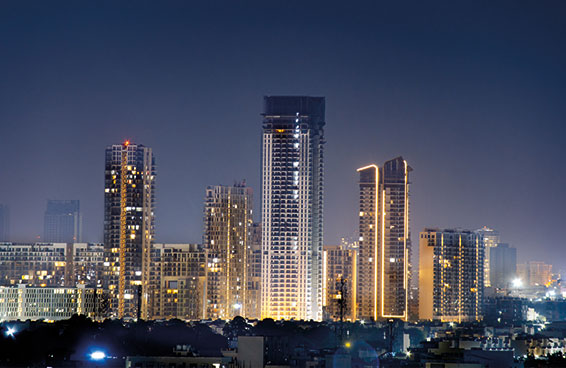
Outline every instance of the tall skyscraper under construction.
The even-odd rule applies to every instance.
[[[397,318],[407,320],[409,316],[408,305],[409,301],[411,244],[409,226],[409,173],[412,169],[402,157],[398,157],[385,163],[381,168],[376,165],[369,165],[358,169],[360,177],[359,216],[359,248],[356,302],[356,319],[375,320],[386,318]]]
[[[321,97],[291,96],[265,96],[264,100],[263,121],[262,160],[262,318],[309,320],[322,320],[322,256],[323,234],[323,160],[325,113],[325,99]]]
[[[147,318],[147,310],[149,295],[149,277],[151,246],[154,234],[155,161],[151,148],[127,142],[106,147],[105,166],[105,184],[104,229],[105,265],[104,285],[109,291],[111,299],[111,311],[113,316],[120,318]]]

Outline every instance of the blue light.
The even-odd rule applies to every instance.
[[[6,333],[5,331],[6,336],[13,337],[14,337],[15,333],[17,332],[15,328],[13,327],[8,327]]]
[[[102,351],[95,351],[90,354],[91,361],[92,360],[93,360],[97,361],[102,360],[106,358],[106,354]]]

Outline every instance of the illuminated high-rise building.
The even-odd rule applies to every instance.
[[[44,218],[44,234],[43,241],[47,242],[64,243],[78,243],[82,241],[82,216],[80,210],[80,200],[47,200],[47,207]]]
[[[262,163],[262,318],[309,320],[322,320],[322,256],[323,232],[323,157],[325,114],[325,99],[321,97],[291,96],[266,96],[264,100],[263,120]]]
[[[485,249],[484,258],[484,286],[487,287],[493,286],[491,282],[490,272],[491,268],[491,249],[495,247],[499,244],[500,240],[500,236],[498,231],[485,226],[482,228],[475,231],[483,237]]]
[[[552,274],[552,265],[537,261],[530,261],[524,264],[517,264],[517,275],[525,286],[540,286],[548,284],[551,280]]]
[[[323,308],[325,319],[340,320],[348,320],[353,321],[355,318],[355,312],[357,264],[357,249],[346,243],[338,245],[324,245],[323,250]]]
[[[104,284],[111,296],[111,315],[121,318],[135,318],[139,315],[143,318],[147,318],[147,312],[151,245],[154,237],[155,160],[151,148],[127,142],[123,144],[108,146],[106,150],[105,169],[105,210],[104,225],[105,269]]]
[[[232,186],[212,186],[207,188],[206,193],[204,211],[204,228],[203,245],[208,254],[207,267],[207,306],[206,317],[213,319],[231,319],[236,316],[247,316],[248,259],[249,251],[248,247],[249,233],[252,222],[252,190],[243,183]]]
[[[407,320],[409,316],[410,263],[411,247],[409,224],[409,186],[408,175],[412,169],[401,156],[386,162],[381,169],[376,165],[371,165],[358,169],[360,175],[359,220],[359,245],[356,319],[373,320],[387,318],[398,318]]]
[[[261,223],[253,223],[250,228],[250,233],[248,246],[247,263],[247,293],[245,310],[246,312],[246,318],[253,319],[257,319],[261,318],[261,263],[262,259],[261,250]]]
[[[476,232],[467,230],[447,229],[443,230],[435,229],[425,229],[420,233],[419,242],[419,319],[424,320],[440,320],[446,322],[457,322],[478,321],[482,319],[483,313],[483,297],[484,283],[483,279],[484,251],[483,237]]]

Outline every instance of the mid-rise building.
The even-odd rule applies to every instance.
[[[356,283],[357,269],[357,249],[352,247],[348,244],[342,244],[338,245],[325,245],[323,248],[323,309],[325,318],[335,320],[355,320]]]
[[[499,243],[498,245],[489,249],[490,253],[490,260],[489,264],[490,268],[489,274],[491,286],[497,288],[510,288],[514,279],[516,279],[517,273],[517,253],[516,248],[511,247],[505,243]]]
[[[359,251],[357,285],[356,318],[363,320],[374,320],[388,318],[398,318],[407,320],[409,316],[410,265],[411,247],[409,223],[409,172],[413,170],[401,156],[386,162],[381,169],[376,165],[371,165],[358,169],[360,177],[359,216]]]
[[[76,314],[83,315],[93,319],[103,319],[99,312],[103,308],[105,296],[102,289],[88,288],[83,286],[73,287],[32,287],[21,284],[19,286],[13,287],[0,286],[0,321],[27,320],[40,320],[53,321],[67,319]]]
[[[206,304],[206,264],[207,260],[206,253],[198,244],[153,244],[152,258],[150,275],[150,304],[148,314],[150,319],[167,319],[176,318],[184,320],[199,320],[205,318]]]
[[[484,265],[484,284],[486,288],[492,286],[491,281],[490,273],[491,269],[491,249],[497,246],[500,242],[500,236],[498,231],[488,227],[484,226],[483,228],[477,230],[476,232],[483,237],[484,241],[485,250]]]
[[[482,319],[483,297],[484,284],[483,280],[484,248],[482,236],[476,232],[467,230],[447,229],[443,230],[435,229],[425,229],[420,233],[419,246],[420,253],[419,274],[419,319],[424,320],[440,320],[446,322],[453,322],[478,321]]]
[[[213,319],[231,319],[236,316],[247,316],[247,299],[248,277],[249,233],[252,222],[252,190],[243,183],[232,186],[212,186],[207,188],[206,193],[204,211],[204,227],[203,246],[207,252],[207,306],[206,317]]]
[[[43,242],[66,243],[80,243],[82,240],[82,216],[80,210],[80,200],[48,200],[44,218],[44,235]]]
[[[10,241],[10,215],[9,206],[5,204],[0,204],[0,242],[6,242]]]
[[[105,187],[104,224],[105,268],[104,283],[111,297],[111,314],[119,318],[147,318],[149,295],[149,272],[151,256],[151,245],[153,241],[154,232],[155,161],[151,148],[125,141],[123,144],[108,146],[105,153]]]
[[[262,300],[262,318],[308,320],[322,320],[322,278],[323,212],[323,158],[325,114],[325,99],[321,97],[293,96],[266,96],[264,100],[262,152]]]
[[[62,286],[73,287],[78,284],[94,287],[99,286],[102,276],[104,258],[103,245],[95,243],[0,243],[0,286],[8,286],[22,284],[26,284],[31,286],[46,287]]]

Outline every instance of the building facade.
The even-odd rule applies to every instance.
[[[206,283],[207,259],[206,252],[197,244],[153,244],[152,259],[150,271],[150,302],[148,318],[153,319],[166,319],[177,318],[183,320],[199,320],[205,318],[206,304]]]
[[[262,318],[308,320],[322,320],[322,278],[323,212],[323,159],[325,112],[325,99],[321,97],[291,96],[265,96],[264,101],[262,151],[262,294],[261,300]]]
[[[104,258],[103,245],[95,243],[0,243],[0,286],[11,286],[22,284],[33,286],[53,287],[58,286],[74,287],[78,284],[94,287],[100,285],[102,276]]]
[[[507,244],[503,243],[499,243],[496,247],[492,247],[489,249],[490,253],[490,260],[489,264],[490,268],[489,274],[491,286],[497,288],[511,288],[513,280],[517,277],[517,252],[516,248],[511,247]]]
[[[398,318],[406,320],[409,318],[410,265],[411,247],[409,224],[409,172],[413,170],[401,156],[386,162],[381,169],[376,165],[371,165],[358,169],[360,177],[359,216],[359,250],[357,283],[356,318],[364,320],[375,320],[389,318]]]
[[[48,200],[46,211],[44,217],[44,235],[43,242],[66,243],[80,243],[82,240],[82,216],[80,210],[80,200]]]
[[[74,314],[83,315],[93,319],[102,319],[99,313],[104,296],[102,289],[85,288],[84,286],[74,287],[31,287],[24,285],[20,285],[16,287],[0,287],[0,321],[27,320],[36,320],[43,319],[49,321],[53,321],[67,319],[73,316]]]
[[[247,294],[245,312],[246,310],[246,317],[250,319],[261,319],[261,263],[262,259],[261,248],[261,223],[253,223],[250,229],[250,234],[248,247],[247,264]]]
[[[9,206],[5,204],[0,204],[0,242],[6,242],[10,241],[10,215]]]
[[[113,317],[124,318],[147,317],[149,294],[149,274],[151,246],[154,235],[155,162],[152,149],[126,141],[124,144],[108,146],[105,153],[105,192],[104,221],[105,271],[104,284],[111,296],[111,310]]]
[[[476,232],[483,237],[484,241],[485,250],[484,265],[484,284],[486,288],[492,286],[491,281],[490,273],[491,267],[491,249],[495,247],[499,244],[500,240],[500,236],[498,231],[488,227],[484,226],[483,228],[477,230]]]
[[[249,238],[252,221],[252,190],[243,183],[232,186],[212,186],[207,188],[206,193],[204,211],[204,227],[203,246],[207,252],[207,306],[206,317],[213,319],[231,319],[236,316],[247,316],[247,306]]]
[[[517,265],[517,273],[518,277],[522,280],[523,285],[528,286],[542,286],[547,284],[551,281],[552,273],[552,265],[539,261],[529,261],[529,262],[522,264]]]
[[[444,230],[432,229],[425,229],[420,233],[419,242],[420,257],[419,278],[419,319],[424,320],[439,320],[445,322],[451,322],[480,321],[483,316],[483,297],[484,283],[483,279],[484,253],[484,246],[482,236],[476,232],[465,230],[448,229]]]
[[[355,321],[356,282],[357,270],[357,249],[352,247],[347,244],[339,245],[325,245],[323,248],[323,310],[325,319]]]

